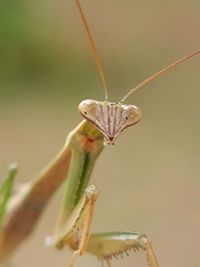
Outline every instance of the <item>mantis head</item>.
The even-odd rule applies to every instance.
[[[107,144],[114,144],[116,139],[123,130],[135,124],[140,120],[141,116],[141,112],[139,108],[133,105],[125,105],[120,102],[116,103],[107,101],[102,101],[104,102],[93,100],[83,100],[79,105],[79,110],[82,116],[89,121],[99,129],[103,134],[105,138]]]
[[[105,93],[105,101],[87,100],[82,101],[79,106],[79,109],[83,117],[89,121],[97,127],[103,134],[107,143],[110,144],[114,144],[114,142],[121,132],[126,128],[139,122],[141,115],[140,109],[133,105],[125,105],[124,101],[134,92],[153,80],[167,71],[175,67],[179,64],[196,55],[200,53],[200,49],[182,58],[170,65],[157,72],[146,79],[133,88],[123,97],[119,103],[109,102],[108,99],[108,95],[106,83],[102,65],[97,51],[95,43],[88,24],[81,6],[79,0],[75,0],[82,19],[83,23],[89,42],[98,70]]]

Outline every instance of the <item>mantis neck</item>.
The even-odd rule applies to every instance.
[[[71,147],[72,152],[72,156],[69,170],[65,185],[63,203],[62,203],[56,229],[61,229],[64,224],[69,217],[82,195],[84,190],[87,186],[89,182],[92,171],[97,158],[102,150],[104,146],[104,140],[103,136],[93,125],[86,121],[83,121],[70,135],[68,138],[68,143]]]

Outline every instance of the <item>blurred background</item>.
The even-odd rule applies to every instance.
[[[114,146],[105,149],[98,161],[91,182],[96,184],[101,193],[97,203],[92,231],[133,230],[145,232],[153,242],[161,267],[174,266],[178,267],[199,266],[200,252],[199,242],[200,236],[200,183],[199,172],[200,142],[199,104],[200,94],[200,57],[197,56],[148,85],[130,97],[126,102],[139,106],[144,114],[140,123],[122,134]],[[81,120],[77,107],[81,99],[90,98],[103,100],[104,94],[74,1],[54,0],[43,1],[1,0],[0,7],[0,177],[4,177],[9,162],[16,161],[21,165],[17,181],[22,183],[28,181],[38,173],[48,161],[54,157],[64,143],[67,135]],[[84,0],[81,1],[93,32],[104,67],[109,88],[110,100],[118,100],[132,87],[150,75],[176,60],[200,47],[200,2],[195,0],[149,1]],[[61,252],[44,246],[44,237],[52,233],[62,192],[58,192],[47,209],[31,238],[22,245],[13,258],[13,266],[20,267],[41,265],[50,267],[57,266],[62,267],[67,266],[70,253],[67,249]],[[147,266],[143,253],[137,253],[123,260],[113,262],[113,266]],[[78,260],[77,266],[101,266],[94,257],[88,255]]]

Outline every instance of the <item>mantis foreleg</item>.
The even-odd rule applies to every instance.
[[[94,207],[96,200],[98,196],[98,192],[95,186],[91,185],[85,189],[83,193],[81,198],[70,215],[65,225],[63,225],[62,229],[58,230],[52,239],[50,239],[50,244],[55,246],[60,249],[61,249],[66,245],[70,246],[74,251],[73,256],[70,263],[70,267],[74,264],[75,260],[78,255],[83,255],[87,248],[88,243],[89,239],[89,232],[93,216]]]
[[[70,246],[74,250],[72,258],[69,267],[74,266],[74,262],[78,255],[82,256],[84,253],[86,251],[95,256],[100,260],[107,263],[109,267],[111,266],[110,262],[113,258],[117,258],[119,256],[123,256],[123,254],[128,254],[130,250],[136,251],[143,250],[146,254],[147,261],[150,267],[159,267],[159,265],[151,244],[147,237],[144,233],[136,232],[109,232],[105,233],[89,234],[90,227],[93,216],[94,204],[98,195],[98,193],[95,186],[90,186],[84,191],[83,195],[78,203],[67,220],[66,224],[56,236],[54,236],[53,243],[56,247],[61,249],[66,245]]]
[[[99,260],[107,262],[110,267],[110,261],[115,258],[118,258],[118,256],[123,256],[123,254],[128,254],[131,250],[136,251],[142,250],[146,252],[147,261],[150,267],[159,267],[159,265],[152,247],[151,243],[145,234],[138,232],[110,232],[106,233],[91,234],[89,240],[87,250],[90,253],[98,257]]]
[[[19,246],[23,240],[27,238],[32,231],[50,199],[53,194],[68,176],[69,169],[70,171],[70,178],[74,169],[80,169],[79,163],[77,166],[73,164],[72,155],[75,155],[74,151],[77,151],[77,155],[81,155],[80,149],[82,154],[91,152],[91,159],[95,164],[95,157],[96,159],[103,148],[103,136],[96,128],[86,121],[84,120],[70,133],[64,146],[54,159],[40,172],[38,176],[25,185],[15,194],[10,198],[5,215],[5,219],[0,232],[0,260],[7,261],[11,255]],[[66,219],[66,214],[62,212],[61,221]],[[66,210],[64,204],[62,209]],[[80,192],[80,197],[83,192]],[[77,198],[77,203],[80,198]],[[78,179],[81,177],[75,177]]]
[[[89,178],[95,162],[103,147],[104,140],[102,134],[88,122],[84,121],[74,130],[70,133],[64,146],[53,161],[33,180],[22,188],[18,193],[11,198],[0,234],[0,253],[1,259],[7,258],[30,233],[52,195],[66,178],[65,192],[63,202],[60,210],[53,242],[57,248],[61,248],[65,245],[70,246],[74,251],[70,266],[72,266],[77,256],[82,255],[86,251],[96,256],[109,264],[111,258],[128,250],[133,249],[138,250],[140,249],[145,250],[150,267],[158,267],[158,263],[150,243],[144,234],[133,232],[118,232],[112,233],[90,234],[89,232],[93,216],[94,206],[98,193],[94,186],[88,187]]]
[[[94,205],[98,194],[94,186],[87,187],[92,169],[96,159],[102,148],[103,142],[102,138],[96,139],[95,143],[91,142],[87,135],[82,134],[77,137],[75,137],[71,143],[72,147],[71,149],[72,157],[68,177],[66,181],[64,198],[60,210],[55,233],[52,240],[53,245],[60,249],[67,245],[71,247],[74,251],[74,253],[70,265],[72,267],[77,256],[82,256],[86,250],[101,259],[106,260],[108,264],[112,257],[125,252],[130,249],[137,250],[141,249],[146,252],[147,259],[150,267],[159,267],[158,263],[150,243],[145,234],[134,232],[119,232],[95,234],[89,234],[89,231],[93,215]]]

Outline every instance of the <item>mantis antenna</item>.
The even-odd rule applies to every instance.
[[[105,101],[100,101],[89,99],[83,100],[79,105],[79,110],[81,114],[84,118],[95,126],[104,136],[107,144],[114,144],[115,140],[123,130],[139,122],[141,118],[141,112],[139,108],[133,105],[127,105],[123,103],[131,94],[140,88],[156,78],[179,64],[196,55],[200,53],[200,49],[190,54],[189,54],[170,65],[166,67],[154,74],[149,77],[130,90],[118,103],[108,101],[108,96],[106,83],[102,65],[100,61],[94,40],[90,30],[82,8],[80,4],[80,0],[75,0],[83,22],[84,26],[89,42],[100,76],[105,92]]]
[[[171,69],[175,67],[179,64],[183,62],[200,53],[200,49],[196,51],[190,54],[189,54],[182,58],[172,64],[171,64],[165,68],[152,75],[143,81],[133,88],[121,99],[121,103],[123,103],[131,94],[145,85],[159,76]]]
[[[80,3],[79,0],[75,0],[76,3],[78,7],[78,9],[80,13],[84,26],[89,42],[89,44],[91,48],[96,64],[99,72],[100,76],[105,92],[105,100],[108,100],[108,94],[105,77],[102,65],[98,54],[94,39],[91,32],[89,27],[87,21]]]

